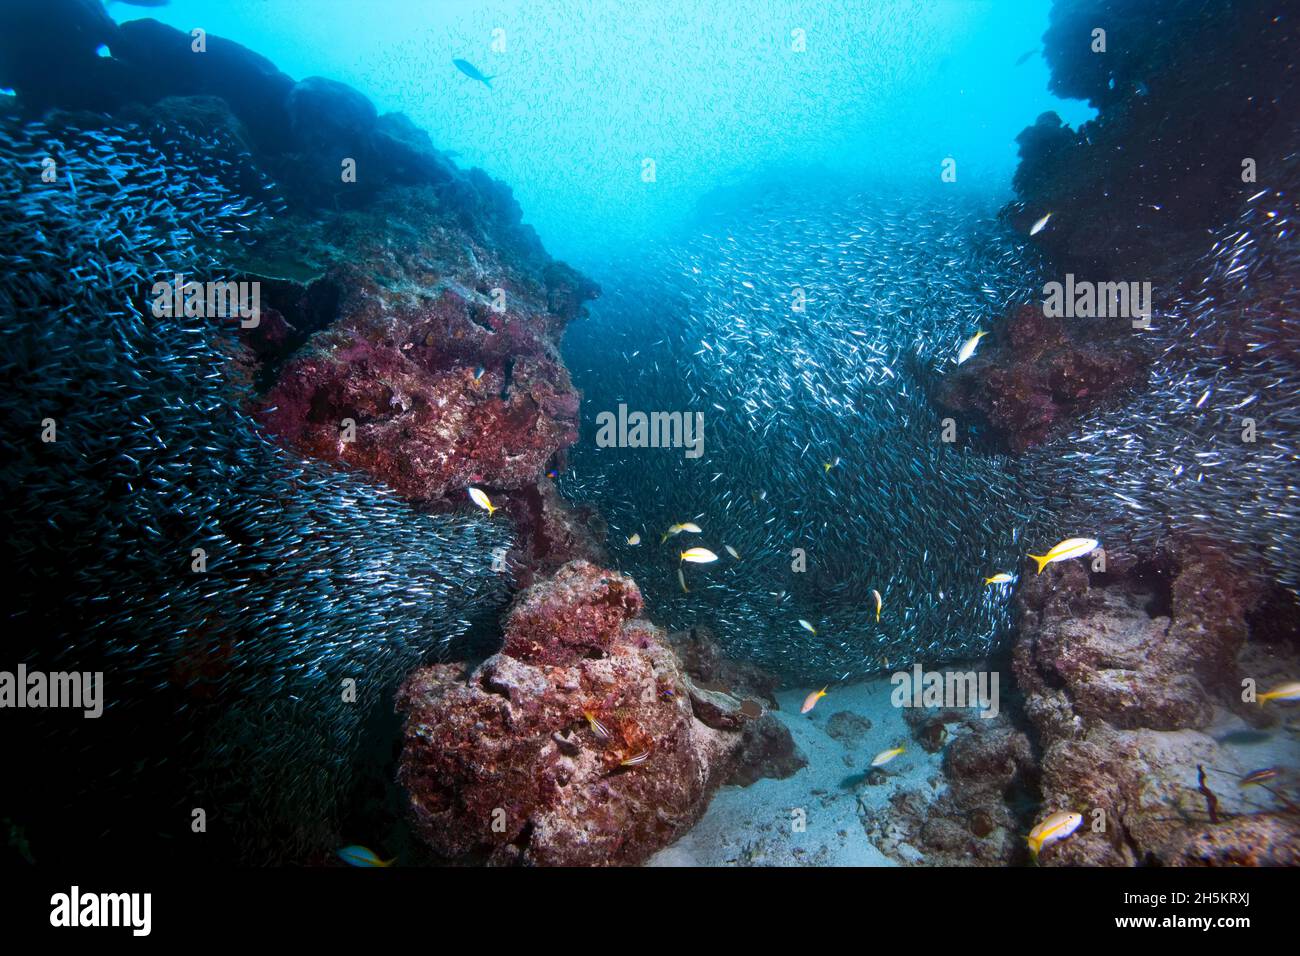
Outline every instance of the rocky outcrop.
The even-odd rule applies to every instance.
[[[0,84],[12,84],[25,111],[90,107],[156,129],[159,136],[202,141],[221,179],[257,194],[278,213],[255,223],[258,241],[229,264],[238,278],[261,284],[261,322],[243,332],[247,353],[236,357],[257,389],[254,411],[274,436],[297,452],[382,481],[407,499],[428,506],[463,505],[465,488],[473,483],[497,494],[533,489],[577,434],[579,398],[558,351],[559,336],[599,291],[593,283],[547,255],[507,187],[476,169],[462,170],[402,114],[380,114],[363,93],[322,76],[296,81],[247,48],[215,35],[193,36],[148,18],[114,25],[97,2],[66,0],[50,6],[18,0],[0,14],[24,41],[0,45]],[[600,557],[588,543],[574,541],[570,552],[551,530],[564,523],[562,503],[552,495],[545,507],[512,508],[530,548],[517,550],[514,564],[526,573],[550,572],[572,556]],[[60,71],[37,70],[32,51],[62,51]]]
[[[1248,615],[1260,598],[1258,588],[1210,549],[1187,548],[1180,556],[1091,576],[1081,561],[1050,567],[1040,576],[1024,579],[1017,596],[1022,614],[1022,634],[1014,652],[1015,677],[1025,693],[1024,711],[1037,732],[1041,755],[1041,816],[1063,808],[1083,813],[1086,823],[1073,837],[1044,851],[1039,862],[1050,865],[1179,865],[1284,861],[1300,854],[1300,817],[1286,811],[1285,795],[1271,808],[1248,802],[1237,782],[1255,767],[1204,731],[1227,710],[1254,722],[1271,718],[1241,699],[1240,678],[1239,662],[1249,632]],[[1264,829],[1273,837],[1268,848],[1250,843]],[[1207,768],[1205,788],[1216,795],[1211,808],[1197,770]]]
[[[746,708],[741,701],[712,699],[712,708],[696,709],[696,694],[660,630],[635,616],[641,608],[640,592],[631,578],[576,560],[522,593],[506,618],[504,649],[466,674],[461,666],[437,665],[414,672],[397,695],[406,730],[399,777],[407,792],[415,831],[444,858],[480,859],[493,864],[598,865],[640,862],[684,833],[701,816],[714,789],[728,779],[756,779],[759,765],[788,765],[794,750],[788,734],[760,707]]]
[[[937,794],[903,790],[892,797],[887,815],[872,814],[863,822],[868,836],[884,852],[903,863],[951,866],[988,866],[1024,863],[1029,858],[1023,837],[1031,824],[1024,812],[1037,798],[1038,770],[1029,736],[1004,713],[992,718],[972,717],[969,711],[946,709],[910,709],[904,713],[915,739],[929,752],[944,750],[942,788]],[[937,788],[941,780],[937,778],[930,783]]]
[[[1260,186],[1243,176],[1243,161],[1249,157],[1259,165],[1258,183],[1268,183],[1274,159],[1291,146],[1295,117],[1300,114],[1300,88],[1292,64],[1298,25],[1269,4],[1243,5],[1227,0],[1183,0],[1154,4],[1117,3],[1112,0],[1059,1],[1053,4],[1043,52],[1051,72],[1050,89],[1063,98],[1087,99],[1099,116],[1073,131],[1052,112],[1019,135],[1021,162],[1013,184],[1023,203],[1012,219],[1025,230],[1046,212],[1054,214],[1050,226],[1032,238],[1056,260],[1090,265],[1097,270],[1144,269],[1217,224]],[[1105,50],[1094,50],[1096,29],[1105,30]]]
[[[944,410],[975,416],[992,427],[1008,450],[1018,454],[1049,439],[1104,400],[1114,401],[1143,382],[1147,359],[1133,342],[1085,335],[1080,329],[1068,327],[1064,320],[1045,317],[1041,306],[1024,305],[1015,310],[1005,325],[985,341],[972,359],[942,376],[935,398]]]

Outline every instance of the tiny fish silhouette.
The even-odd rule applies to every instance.
[[[474,65],[463,59],[453,59],[453,64],[463,73],[472,79],[483,82],[485,86],[491,88],[490,81],[492,77],[484,76]]]

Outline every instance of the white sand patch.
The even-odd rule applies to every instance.
[[[931,780],[940,785],[942,753],[928,754],[913,741],[901,711],[889,702],[893,688],[886,676],[865,683],[830,688],[811,713],[803,716],[798,711],[811,688],[778,693],[781,709],[774,715],[786,725],[809,764],[786,780],[762,779],[748,787],[725,786],[719,790],[701,821],[685,836],[647,861],[650,866],[693,866],[758,865],[773,866],[886,866],[897,865],[867,840],[859,818],[859,804],[870,810],[887,810],[891,796],[902,789],[937,794],[943,791],[931,787]],[[827,734],[828,720],[842,710],[868,719],[872,726],[860,739],[842,741]],[[882,768],[886,781],[874,787],[862,780],[875,754],[902,745],[907,751]]]

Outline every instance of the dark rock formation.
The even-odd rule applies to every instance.
[[[696,626],[687,631],[675,632],[669,636],[670,643],[697,687],[720,691],[743,697],[761,699],[770,709],[779,709],[775,694],[779,680],[772,674],[755,665],[734,660],[726,656],[710,630],[702,626]]]
[[[696,714],[689,682],[659,629],[635,618],[641,597],[633,580],[578,560],[522,593],[505,621],[505,647],[465,676],[460,666],[438,665],[412,673],[397,698],[407,728],[400,772],[417,832],[442,857],[546,865],[601,865],[639,862],[684,833],[702,814],[715,787],[730,779],[749,781],[768,771],[793,772],[798,762],[788,735],[771,717],[714,699],[716,709],[741,722],[741,730],[729,728],[713,709]]]
[[[1259,186],[1242,180],[1243,158],[1254,158],[1260,165],[1259,182],[1268,182],[1270,160],[1288,148],[1300,108],[1300,86],[1293,63],[1300,23],[1277,3],[1240,4],[1225,0],[1130,3],[1119,0],[1057,1],[1044,40],[1044,56],[1051,70],[1050,89],[1061,97],[1085,99],[1100,111],[1098,117],[1074,132],[1049,113],[1020,135],[1021,163],[1013,184],[1024,205],[1014,219],[1025,228],[1046,212],[1054,213],[1050,226],[1033,238],[1059,262],[1086,263],[1101,271],[1141,268],[1218,223]],[[1106,52],[1092,52],[1092,30],[1106,30]]]

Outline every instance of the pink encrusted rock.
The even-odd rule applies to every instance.
[[[505,620],[506,640],[503,653],[530,663],[568,665],[585,657],[608,654],[616,639],[621,636],[624,623],[641,612],[642,598],[638,587],[630,577],[581,561],[574,561],[564,566],[551,578],[534,585],[522,592]]]
[[[1146,362],[1137,347],[1118,338],[1118,334],[1084,337],[1079,326],[1044,316],[1041,306],[1022,305],[1012,313],[1004,328],[983,342],[973,358],[943,375],[936,398],[946,410],[977,415],[991,425],[1012,452],[1019,453],[1040,444],[1103,400],[1143,382]]]
[[[399,772],[417,834],[442,858],[543,865],[599,865],[637,863],[683,834],[703,812],[714,789],[744,766],[747,749],[768,754],[774,746],[755,747],[746,729],[767,716],[744,717],[747,728],[716,729],[696,719],[684,676],[660,629],[633,617],[641,607],[640,593],[632,579],[578,560],[522,593],[505,620],[505,647],[468,674],[447,664],[423,668],[410,675],[399,692],[396,705],[405,718],[405,740]]]
[[[1266,863],[1293,860],[1300,851],[1300,819],[1293,814],[1263,814],[1245,798],[1236,781],[1255,767],[1242,763],[1247,759],[1203,732],[1227,710],[1242,711],[1238,666],[1249,631],[1248,617],[1262,597],[1251,576],[1236,573],[1226,557],[1203,543],[1183,541],[1175,553],[1092,578],[1082,561],[1050,566],[1039,576],[1025,577],[1017,593],[1023,629],[1013,654],[1017,683],[1025,693],[1024,711],[1039,733],[1041,817],[1061,808],[1082,812],[1089,825],[1039,856],[1042,865],[1196,865]],[[1212,819],[1197,774],[1198,765],[1209,769],[1208,787],[1217,795],[1217,819]],[[1252,842],[1266,832],[1272,844],[1262,848]]]
[[[538,244],[508,244],[453,220],[432,187],[391,191],[365,210],[353,211],[330,224],[329,239],[302,240],[330,264],[307,287],[282,282],[268,288],[267,310],[291,313],[304,325],[278,341],[285,355],[263,355],[273,376],[259,404],[259,418],[279,440],[303,454],[367,473],[415,502],[435,502],[475,484],[494,492],[532,487],[545,474],[549,461],[578,438],[579,399],[556,345],[566,324],[583,313],[583,303],[599,294],[597,287],[563,264],[549,260]],[[345,441],[344,420],[353,421],[356,435]]]

